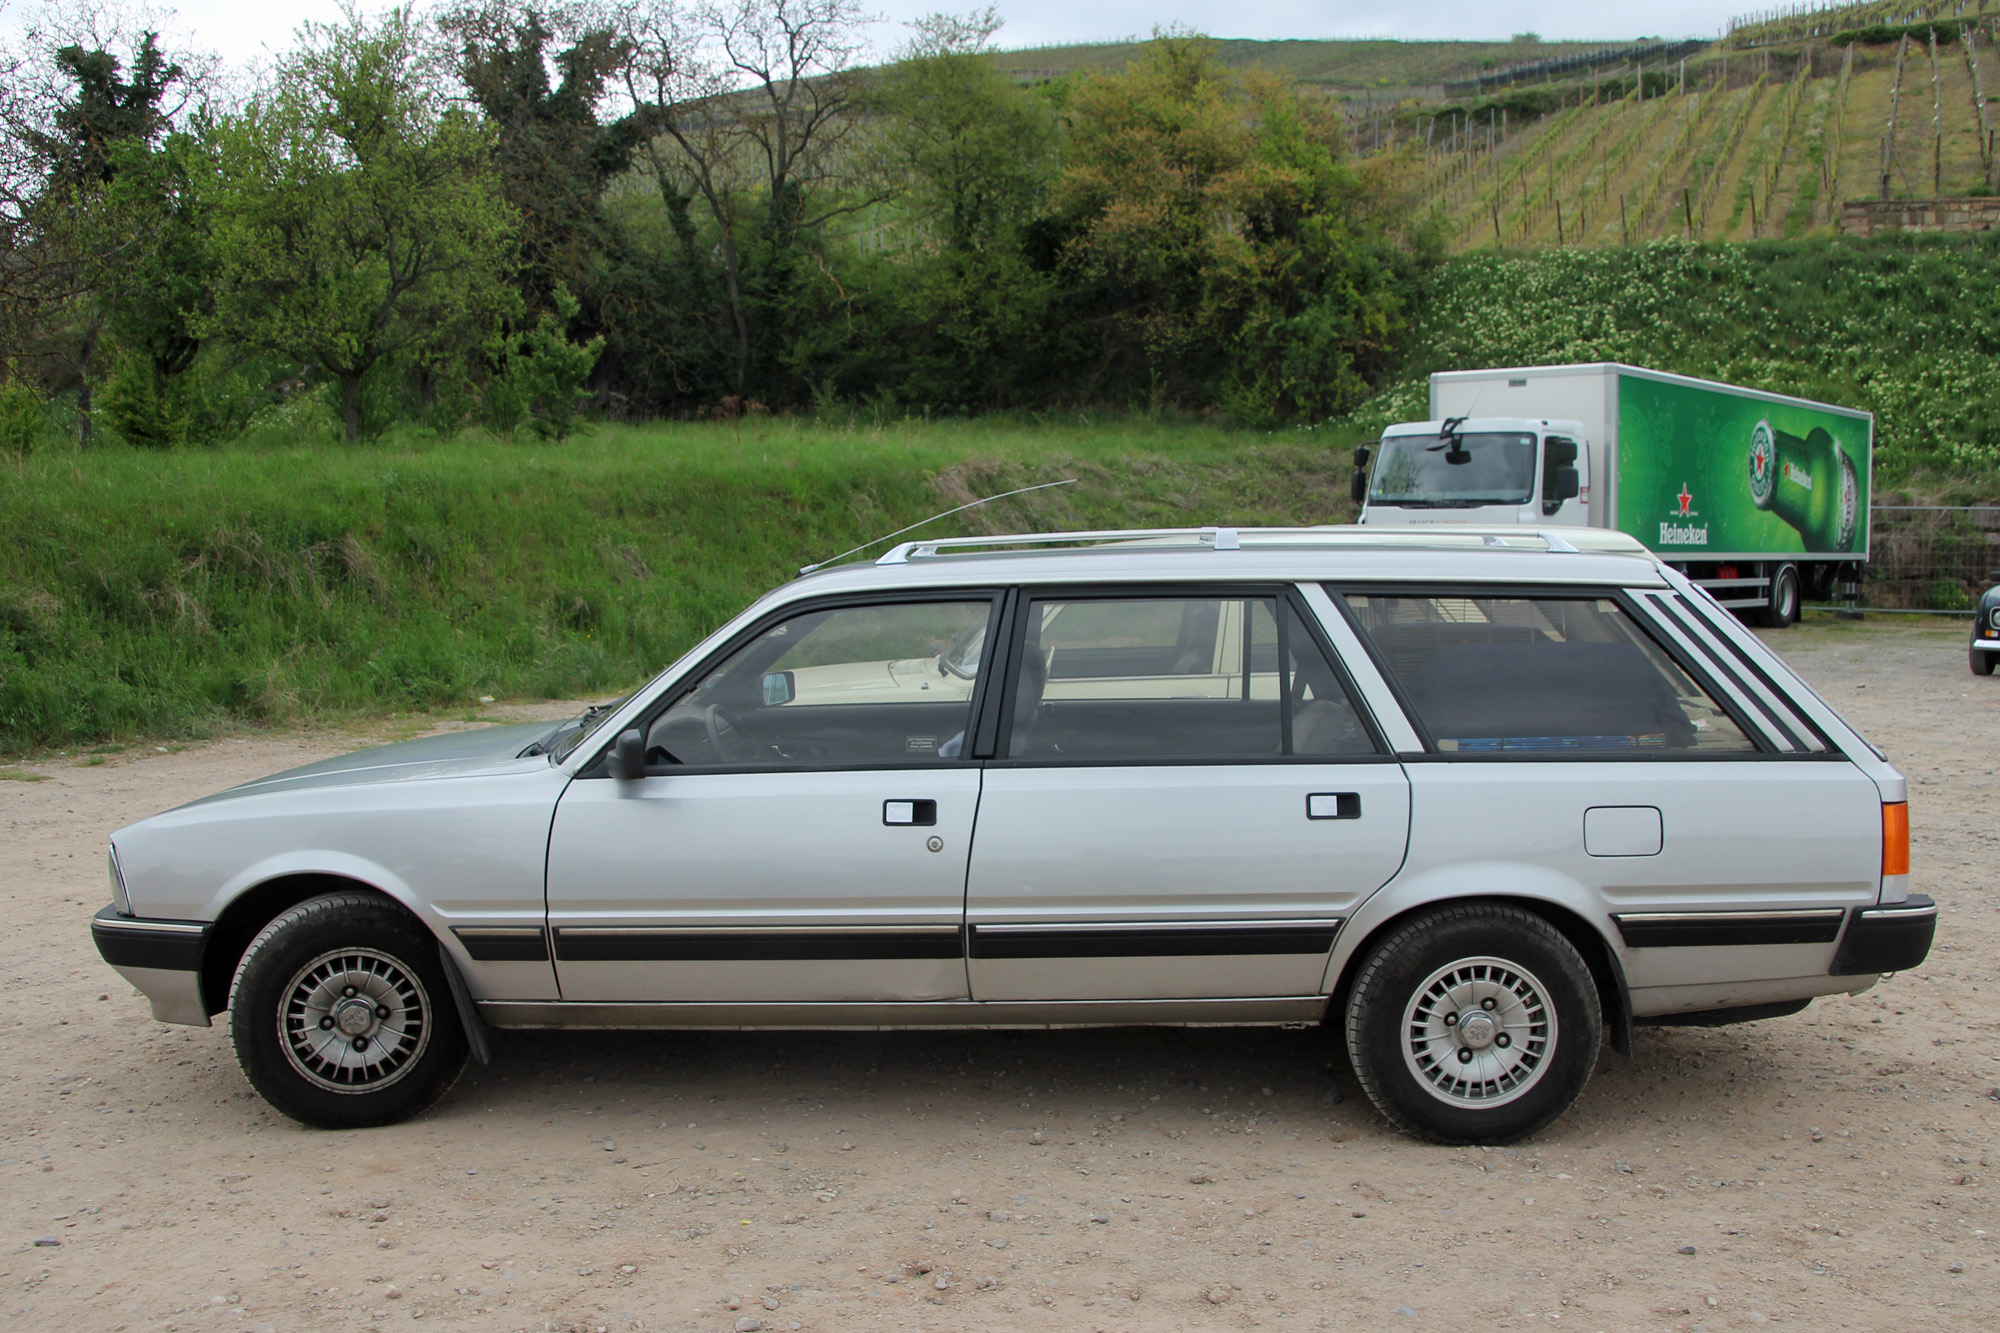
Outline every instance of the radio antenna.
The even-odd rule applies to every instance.
[[[799,575],[809,574],[860,552],[886,542],[946,517],[995,501],[1036,491],[1075,484],[1078,479],[1072,478],[1059,481],[1039,484],[979,499],[942,512],[823,561],[801,567]]]

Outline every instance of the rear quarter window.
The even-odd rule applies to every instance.
[[[1698,753],[1754,753],[1758,748],[1717,701],[1640,628],[1616,601],[1602,597],[1380,594],[1348,592],[1340,595],[1439,753],[1536,755],[1590,752],[1608,757]]]

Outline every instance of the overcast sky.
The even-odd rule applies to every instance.
[[[1261,0],[1251,5],[1212,0],[998,0],[1004,24],[998,43],[1011,47],[1144,37],[1155,26],[1175,23],[1219,37],[1286,38],[1368,37],[1503,39],[1516,32],[1533,31],[1548,39],[1619,40],[1640,36],[1714,36],[1733,14],[1754,7],[1725,0],[1658,0],[1642,8],[1569,0],[1521,0],[1516,3],[1437,0],[1415,5],[1362,4],[1346,0]],[[328,20],[339,14],[337,0],[183,0],[158,7],[175,13],[171,28],[237,66],[285,49],[295,26],[303,19]],[[896,22],[941,9],[964,10],[975,6],[940,0],[875,0],[867,6],[884,17],[876,43],[884,52],[900,44],[904,34]],[[39,6],[15,0],[0,0],[0,42],[12,38]],[[137,9],[140,5],[109,0],[106,9]],[[362,0],[367,10],[385,7],[379,0]]]

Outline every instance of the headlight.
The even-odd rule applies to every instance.
[[[114,904],[121,915],[128,916],[133,915],[129,898],[123,878],[116,851],[114,846],[108,850],[108,868]]]

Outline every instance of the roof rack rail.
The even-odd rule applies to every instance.
[[[908,563],[911,559],[936,556],[945,548],[1008,547],[1135,543],[1161,545],[1176,538],[1184,539],[1187,545],[1206,546],[1219,551],[1240,550],[1238,529],[1225,527],[1079,531],[1051,533],[930,539],[901,543],[874,561],[878,566]]]

